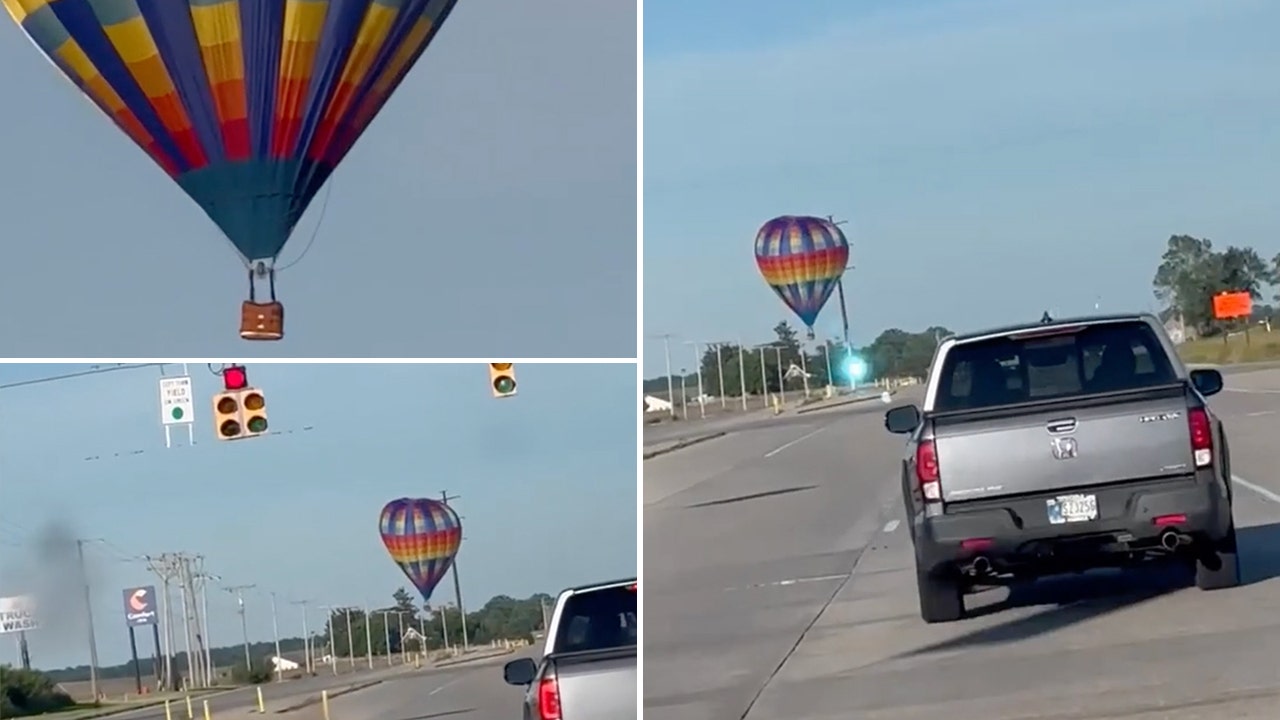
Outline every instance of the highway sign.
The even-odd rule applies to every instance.
[[[130,626],[152,625],[157,623],[157,617],[154,586],[143,586],[123,589],[123,597],[126,623]]]
[[[194,422],[192,383],[189,376],[161,377],[159,383],[161,406],[161,420],[163,425],[189,424]]]

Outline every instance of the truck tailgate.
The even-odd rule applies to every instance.
[[[637,691],[637,659],[635,647],[627,651],[607,651],[603,653],[572,653],[555,659],[555,670],[560,690],[562,713],[565,720],[635,720]]]
[[[969,412],[942,414],[933,420],[943,501],[951,502],[1036,493],[1187,473],[1194,469],[1189,433],[1185,392],[1181,386],[1165,387],[1121,395],[1109,401],[1102,398],[1083,398],[1075,402]]]

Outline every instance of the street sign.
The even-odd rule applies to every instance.
[[[161,420],[163,425],[190,424],[194,422],[192,383],[189,376],[161,377],[159,383],[161,406]]]
[[[36,616],[36,605],[33,597],[27,596],[0,597],[0,634],[6,634],[39,629],[40,625]]]

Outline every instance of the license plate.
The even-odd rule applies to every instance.
[[[1051,524],[1062,524],[1095,520],[1098,515],[1096,494],[1073,494],[1057,497],[1046,501],[1048,518]]]

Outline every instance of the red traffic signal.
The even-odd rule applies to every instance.
[[[244,366],[234,365],[225,368],[222,374],[225,390],[229,392],[241,390],[248,387],[247,372]]]

